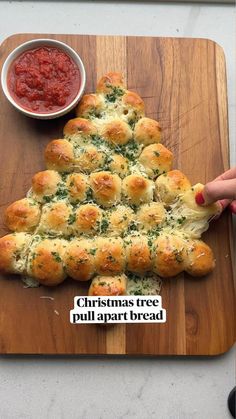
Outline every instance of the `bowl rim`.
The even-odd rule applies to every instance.
[[[82,60],[79,54],[71,47],[67,44],[61,41],[55,39],[49,38],[35,38],[19,45],[11,51],[5,60],[2,67],[1,74],[1,84],[3,92],[5,96],[12,105],[18,110],[24,114],[30,117],[38,119],[52,119],[63,115],[67,113],[76,106],[82,95],[84,91],[86,82],[86,73],[84,65]],[[7,85],[7,76],[10,66],[15,59],[22,53],[35,47],[39,46],[44,44],[45,45],[57,47],[61,49],[69,55],[73,60],[79,69],[80,72],[81,82],[79,90],[75,98],[65,107],[58,110],[54,112],[44,113],[39,113],[27,110],[17,103],[11,95]]]

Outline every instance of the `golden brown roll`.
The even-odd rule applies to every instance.
[[[173,170],[169,172],[158,177],[155,182],[155,194],[156,198],[161,200],[167,205],[173,202],[179,194],[181,194],[191,188],[191,183],[187,178],[181,171],[177,170]]]
[[[124,178],[122,184],[122,189],[125,200],[127,201],[129,205],[139,205],[139,204],[151,202],[153,199],[154,183],[150,180],[141,175],[132,174]]]
[[[101,78],[98,82],[96,91],[99,93],[101,93],[108,94],[113,92],[114,90],[114,88],[119,88],[123,89],[124,87],[123,78],[121,73],[115,72],[109,72]]]
[[[163,173],[170,171],[172,169],[173,159],[173,153],[161,144],[152,144],[146,147],[145,147],[141,154],[139,158],[139,162],[144,166],[149,177],[154,178],[158,176]]]
[[[128,175],[129,171],[129,163],[127,159],[123,156],[120,154],[112,154],[110,158],[109,169],[112,173],[116,173],[117,174],[122,178]]]
[[[120,237],[114,238],[108,238],[98,237],[96,240],[96,245],[97,249],[95,255],[95,261],[96,273],[104,275],[118,274],[124,271],[125,265],[125,253],[124,248],[123,241]]]
[[[203,276],[208,274],[214,269],[215,265],[215,261],[213,253],[211,248],[207,244],[200,240],[194,240],[188,245],[187,250],[187,262],[185,270],[191,275],[196,276]]]
[[[73,169],[74,161],[74,153],[72,144],[66,140],[58,139],[59,140],[54,140],[50,142],[47,146],[45,150],[45,159],[47,168],[56,170],[60,172],[68,172]]]
[[[127,278],[126,275],[122,274],[123,275],[113,276],[97,276],[93,279],[89,289],[88,295],[91,296],[113,296],[126,295]]]
[[[75,216],[76,217],[74,225],[74,230],[75,234],[82,234],[93,235],[100,230],[100,226],[102,218],[102,211],[97,205],[93,204],[84,204],[79,207],[76,211]]]
[[[155,143],[159,143],[161,138],[161,128],[159,122],[156,121],[152,119],[145,117],[144,117],[139,120],[135,126],[134,131],[134,136],[135,140],[142,144],[147,145]]]
[[[89,187],[88,177],[86,175],[79,173],[75,173],[68,175],[67,179],[66,184],[69,194],[69,198],[71,202],[75,203],[80,202],[86,200]]]
[[[118,175],[109,173],[111,172],[102,171],[100,172],[90,174],[90,186],[92,190],[93,197],[97,202],[104,207],[110,207],[120,202],[121,196],[121,180]]]
[[[105,153],[102,152],[98,150],[95,146],[91,145],[87,145],[77,150],[75,162],[75,169],[80,172],[84,173],[88,173],[88,174],[99,169],[103,168],[106,157]]]
[[[158,202],[150,202],[152,203],[142,205],[138,211],[136,215],[137,221],[139,228],[147,231],[152,230],[161,225],[164,221],[166,217],[166,212],[162,203]]]
[[[45,239],[41,240],[38,236],[35,241],[31,247],[28,259],[27,266],[27,274],[31,277],[36,278],[39,282],[41,284],[49,286],[55,286],[63,282],[66,277],[63,260],[66,249],[67,243],[64,239]]]
[[[118,205],[115,209],[110,212],[109,217],[109,224],[107,232],[110,235],[119,235],[126,231],[132,220],[134,220],[135,216],[134,212],[130,207],[122,205]]]
[[[124,95],[122,96],[123,114],[127,116],[129,118],[128,119],[141,116],[143,116],[144,112],[144,103],[140,96],[136,93],[131,91],[126,91]]]
[[[102,95],[96,94],[85,94],[80,101],[78,105],[75,110],[78,117],[88,118],[93,117],[99,117],[104,109],[105,107],[104,101],[104,97]]]
[[[22,233],[17,233],[9,234],[0,238],[0,272],[7,273],[22,273],[25,271],[27,256],[27,251],[31,241],[31,235],[26,233],[20,232]]]
[[[100,130],[100,134],[106,141],[112,145],[116,146],[117,145],[123,145],[127,144],[130,139],[131,141],[132,135],[132,131],[129,125],[125,122],[118,118],[113,118],[108,120],[102,124]]]
[[[86,281],[91,279],[95,272],[94,253],[95,255],[96,249],[95,244],[93,240],[89,240],[83,239],[82,240],[74,239],[68,245],[64,259],[66,271],[69,276],[78,281]]]
[[[75,139],[84,140],[88,139],[89,136],[94,135],[97,133],[97,129],[93,122],[84,118],[77,117],[68,121],[64,127],[63,132],[64,136],[67,138]]]
[[[33,231],[38,224],[40,219],[41,212],[40,205],[34,199],[28,198],[24,198],[17,201],[8,206],[5,212],[5,222],[8,228],[13,231],[20,232],[24,232],[22,231],[28,232]]]
[[[142,235],[138,235],[132,236],[131,235],[126,237],[124,241],[125,243],[126,255],[127,265],[126,269],[131,272],[139,274],[142,274],[149,271],[152,271],[152,267],[151,249],[147,237]]]
[[[44,202],[50,199],[51,198],[55,195],[62,180],[61,176],[56,171],[52,170],[46,170],[37,173],[33,176],[32,181],[32,194],[33,198],[37,200],[39,202]]]
[[[73,231],[72,227],[75,220],[75,216],[73,212],[73,207],[66,202],[61,201],[55,202],[47,204],[43,206],[41,219],[38,227],[37,232],[41,234],[43,233],[58,236],[69,236]]]
[[[185,268],[187,260],[186,246],[186,242],[180,237],[175,235],[167,234],[162,233],[156,240],[153,247],[154,257],[154,272],[163,277],[171,277],[176,275],[183,271]]]

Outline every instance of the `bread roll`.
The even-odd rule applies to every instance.
[[[140,96],[136,93],[131,91],[126,91],[122,98],[123,111],[123,115],[127,116],[127,118],[129,121],[136,118],[144,115],[144,103]]]
[[[68,175],[66,183],[69,195],[69,198],[72,203],[76,203],[85,201],[87,197],[87,194],[89,190],[89,183],[88,178],[86,175],[79,173],[74,173],[69,175]]]
[[[5,212],[5,222],[8,228],[12,231],[21,232],[26,231],[24,232],[29,232],[33,231],[38,224],[40,219],[41,212],[40,205],[34,200],[30,198],[24,198],[17,201],[8,206]]]
[[[86,204],[82,205],[76,210],[75,215],[74,232],[76,235],[79,234],[93,235],[98,232],[99,232],[102,218],[102,211],[97,205],[93,204]]]
[[[90,145],[88,145],[78,149],[76,153],[75,166],[76,170],[80,172],[89,174],[90,173],[99,169],[103,168],[105,161],[106,157],[105,153],[102,152],[98,150],[96,146]]]
[[[172,169],[173,159],[173,153],[161,144],[152,144],[146,147],[145,147],[141,154],[139,158],[139,162],[144,166],[149,177],[155,178],[161,174],[169,171]]]
[[[71,139],[77,141],[75,142],[83,143],[84,141],[86,144],[91,135],[93,135],[97,134],[97,129],[95,125],[92,121],[88,120],[87,119],[78,117],[73,119],[69,120],[64,127],[63,132],[65,138]]]
[[[176,275],[183,271],[185,268],[187,260],[186,246],[186,242],[180,237],[175,235],[167,234],[162,233],[156,240],[153,247],[154,257],[154,272],[163,277],[171,277]]]
[[[107,234],[112,235],[120,235],[125,232],[132,221],[135,217],[134,211],[129,207],[127,206],[122,205],[118,205],[115,209],[110,212],[109,217],[109,224],[107,232]]]
[[[85,94],[82,98],[77,107],[76,108],[76,115],[79,117],[87,118],[94,117],[99,117],[102,113],[104,111],[105,105],[103,97],[103,95],[95,94]]]
[[[74,163],[74,153],[72,144],[66,140],[57,139],[59,140],[54,140],[50,142],[47,146],[45,150],[45,159],[47,168],[56,170],[59,172],[69,172],[73,169]]]
[[[27,255],[27,251],[31,241],[31,235],[26,233],[21,232],[17,233],[9,234],[0,238],[0,272],[7,273],[14,273],[21,274],[25,271],[26,265]]]
[[[138,211],[136,216],[137,218],[138,225],[140,230],[144,230],[149,231],[155,229],[163,223],[166,217],[166,213],[163,204],[158,202],[150,202],[152,203],[142,205]]]
[[[127,144],[130,139],[131,141],[132,135],[132,131],[129,125],[125,122],[118,118],[112,118],[102,124],[100,131],[100,135],[110,144],[115,146],[118,145],[123,145]]]
[[[63,260],[66,249],[67,243],[64,239],[43,239],[42,241],[40,237],[36,237],[34,242],[30,249],[27,265],[27,275],[34,278],[38,280],[40,284],[50,286],[55,286],[63,282],[66,277]]]
[[[126,252],[127,268],[128,271],[139,274],[142,274],[149,271],[152,271],[153,265],[152,267],[151,248],[147,237],[142,235],[137,235],[133,236],[131,235],[124,238]]]
[[[126,275],[122,274],[123,275],[111,276],[97,276],[93,279],[89,289],[88,295],[91,296],[113,296],[126,295],[127,278]]]
[[[110,207],[120,202],[121,196],[121,180],[118,175],[109,173],[111,172],[102,171],[100,172],[90,174],[90,186],[92,190],[93,196],[97,203],[105,207]]]
[[[104,275],[118,274],[124,271],[125,267],[125,253],[124,248],[123,241],[120,237],[114,238],[106,238],[98,237],[96,240],[96,245],[97,249],[95,255],[95,261],[96,273]]]
[[[124,86],[122,74],[117,72],[109,72],[100,79],[97,85],[97,90],[96,88],[97,93],[101,93],[108,94],[113,92],[114,90],[114,88],[119,88],[124,89]]]
[[[122,178],[128,175],[129,171],[129,163],[127,159],[123,156],[120,154],[112,154],[110,158],[109,169],[112,173],[116,173],[117,174]]]
[[[159,143],[161,139],[161,128],[159,122],[156,121],[152,119],[145,117],[144,117],[139,120],[135,126],[134,131],[134,136],[135,140],[142,144],[147,145],[155,143]]]
[[[214,269],[215,265],[215,261],[213,253],[211,249],[207,244],[200,240],[193,240],[189,245],[187,249],[187,262],[185,270],[191,275],[196,276],[203,276],[209,273]]]
[[[83,240],[74,239],[68,244],[65,256],[64,258],[66,271],[69,276],[78,281],[86,281],[92,278],[95,272],[94,254],[96,250],[94,241],[90,240],[82,239]]]
[[[139,205],[139,204],[151,202],[153,198],[154,183],[150,180],[146,178],[141,175],[132,174],[124,178],[122,185],[123,196],[129,205]]]
[[[39,202],[46,202],[52,198],[56,193],[62,181],[60,174],[53,170],[46,170],[37,173],[33,176],[32,181],[32,197]]]
[[[41,234],[45,233],[45,234],[49,233],[52,236],[68,236],[73,233],[72,226],[75,220],[75,216],[73,212],[73,207],[66,202],[61,201],[55,202],[44,205],[42,210],[42,214],[39,226],[37,232]]]
[[[172,203],[176,198],[180,194],[184,193],[186,191],[191,188],[190,182],[187,178],[181,171],[177,170],[173,170],[169,172],[158,177],[155,182],[155,193],[156,199],[159,199],[168,205]]]

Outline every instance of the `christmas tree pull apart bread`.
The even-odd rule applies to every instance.
[[[98,83],[96,93],[84,95],[76,109],[76,117],[67,122],[63,131],[63,138],[53,139],[47,146],[45,152],[46,169],[33,176],[31,189],[26,197],[11,204],[5,211],[5,222],[11,233],[0,239],[0,272],[19,274],[35,285],[57,286],[69,277],[77,281],[89,281],[88,294],[93,296],[106,295],[110,296],[132,294],[148,295],[159,294],[161,279],[175,276],[184,270],[193,276],[204,276],[214,269],[215,262],[212,250],[201,239],[202,233],[208,229],[209,221],[221,211],[217,204],[201,207],[196,204],[195,196],[204,186],[199,184],[193,186],[181,171],[173,169],[173,154],[161,142],[161,127],[158,122],[145,116],[143,101],[137,93],[129,91],[124,86],[121,74],[113,72],[102,77]]]

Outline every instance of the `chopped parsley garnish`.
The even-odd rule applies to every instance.
[[[111,262],[116,262],[116,260],[112,255],[108,255],[106,259]]]
[[[74,214],[70,214],[70,215],[68,219],[68,224],[70,225],[74,223],[76,219],[76,215]]]
[[[115,152],[120,153],[128,159],[132,161],[134,161],[138,154],[139,150],[139,145],[136,141],[132,140],[131,139],[128,143],[122,146],[115,146]]]
[[[67,197],[67,190],[60,187],[59,186],[58,190],[57,190],[55,195],[60,199],[62,199],[66,197]]]
[[[123,95],[124,94],[124,90],[119,87],[115,86],[112,86],[112,92],[107,94],[106,97],[106,99],[110,102],[114,103],[117,99],[119,97]]]
[[[152,247],[153,242],[152,242],[151,238],[148,238],[148,246],[151,247]]]
[[[51,252],[51,253],[54,258],[56,262],[62,262],[62,260],[58,252]]]
[[[100,136],[96,134],[92,134],[91,137],[91,141],[93,145],[98,146],[101,144],[102,140]]]
[[[143,295],[143,293],[141,289],[139,289],[135,290],[132,294],[133,295]]]
[[[179,218],[178,217],[177,221],[180,225],[181,224],[187,219],[185,218],[187,217],[183,216]]]
[[[183,262],[183,259],[181,255],[177,254],[175,254],[176,260],[176,261],[180,263]]]
[[[175,256],[175,258],[178,263],[182,263],[183,262],[183,258],[181,254],[181,252],[176,249],[173,251],[173,252]]]
[[[51,196],[45,196],[47,195],[43,196],[43,198],[44,202],[49,203],[51,200]]]
[[[91,188],[88,188],[87,192],[86,193],[86,199],[87,201],[91,201],[93,197],[93,192]]]
[[[89,253],[94,256],[96,253],[97,249],[95,248],[93,248],[89,250]]]
[[[131,222],[128,227],[127,231],[130,232],[139,230],[138,229],[138,225],[134,222],[136,221],[131,221]]]
[[[112,157],[113,156],[111,156],[107,154],[105,155],[104,166],[108,166],[110,164],[114,161]]]
[[[61,177],[64,183],[66,181],[67,179],[68,174],[66,173],[61,173]]]
[[[100,225],[100,230],[102,234],[106,232],[108,228],[109,224],[108,220],[104,218],[103,218]]]
[[[128,122],[128,123],[132,130],[133,128],[134,130],[135,123],[136,125],[136,120],[134,119],[130,119]]]

